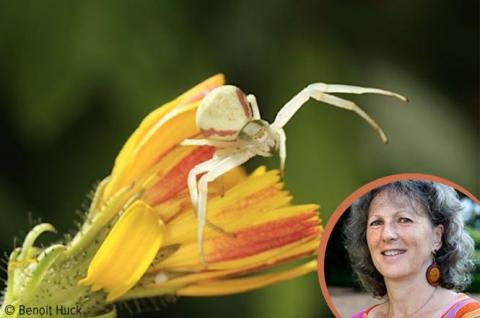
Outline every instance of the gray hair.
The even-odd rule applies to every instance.
[[[346,222],[344,233],[346,237],[346,247],[352,267],[364,288],[377,297],[384,297],[387,292],[383,277],[373,264],[367,244],[366,237],[367,221],[370,204],[379,193],[387,190],[389,194],[405,196],[421,206],[434,226],[441,224],[444,228],[442,239],[442,246],[437,252],[435,258],[441,269],[442,275],[440,286],[459,291],[464,289],[470,282],[470,272],[473,268],[474,263],[471,259],[474,248],[474,243],[472,239],[465,231],[461,204],[457,194],[451,187],[425,180],[405,180],[391,183],[381,186],[369,192],[360,198],[352,205],[350,215]]]

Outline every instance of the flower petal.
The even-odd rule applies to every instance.
[[[158,218],[157,214],[153,208],[141,201],[135,201],[128,209],[115,225],[97,252],[90,264],[88,271],[87,277],[78,283],[88,285],[92,285],[92,290],[97,290],[104,288],[108,293],[107,301],[112,301],[120,296],[130,289],[141,277],[150,265],[162,243],[165,230],[165,225]]]
[[[228,234],[219,233],[204,241],[205,256],[208,270],[225,270],[237,268],[240,273],[245,267],[260,266],[266,263],[272,265],[290,257],[314,253],[318,248],[321,231],[322,231],[316,211],[311,209],[312,205],[305,205],[288,208],[298,210],[304,208],[302,213],[293,217],[283,218],[247,228]],[[199,263],[198,255],[197,242],[193,242],[181,244],[177,251],[162,262],[153,265],[154,270],[189,271],[201,270],[205,267]]]
[[[270,171],[267,173],[251,176],[244,181],[235,186],[225,193],[223,197],[217,196],[209,198],[207,208],[208,213],[206,218],[212,223],[221,225],[222,228],[228,232],[250,225],[260,216],[270,210],[285,206],[289,204],[291,197],[287,192],[281,190],[282,185],[278,183],[279,179],[278,171]],[[197,222],[196,215],[191,206],[190,209],[173,220],[169,222],[165,245],[169,245],[178,243],[195,242],[197,238],[196,233]],[[218,232],[212,231],[207,226],[205,235],[206,239],[212,235],[218,235]]]
[[[317,267],[317,262],[314,260],[294,268],[293,269],[278,273],[264,274],[246,278],[228,279],[207,281],[179,289],[176,293],[177,295],[188,296],[210,296],[225,295],[249,291],[250,290],[261,288],[274,283],[291,279],[301,276],[312,271],[315,271]]]
[[[210,197],[208,205],[208,221],[222,228],[224,233],[206,226],[204,246],[207,268],[213,270],[238,268],[239,271],[248,266],[259,266],[263,263],[273,264],[287,257],[291,257],[297,251],[302,250],[301,254],[310,254],[317,249],[321,231],[319,224],[318,206],[313,204],[307,205],[289,206],[291,198],[288,192],[282,190],[279,181],[278,171],[265,172],[260,170],[225,193],[224,197]],[[155,263],[151,269],[156,270],[180,270],[189,271],[202,270],[203,266],[199,262],[196,235],[197,222],[194,212],[191,208],[178,215],[168,223],[164,246],[180,246],[175,252],[167,258]],[[310,247],[306,250],[302,247],[306,244]]]
[[[161,201],[159,204],[155,205],[155,209],[160,217],[165,223],[169,223],[175,218],[185,213],[189,213],[193,215],[194,211],[192,210],[190,194],[186,190],[186,183],[184,188],[180,192],[170,198]],[[248,178],[245,171],[242,167],[238,167],[233,169],[225,174],[218,180],[209,185],[209,194],[216,195],[222,194],[222,188],[224,193],[240,182]],[[148,190],[145,196],[145,201],[150,202],[151,198],[148,197]],[[163,184],[168,187],[168,181]],[[159,190],[163,192],[168,190]]]
[[[247,258],[251,256],[258,255],[266,251],[270,251],[275,249],[302,240],[300,239],[315,237],[318,232],[318,219],[316,210],[308,210],[297,215],[286,218],[282,218],[246,228],[235,232],[234,236],[220,235],[206,242],[207,255],[206,256],[207,262],[215,263]]]
[[[146,201],[153,206],[168,200],[177,195],[187,188],[187,177],[191,169],[198,164],[211,158],[215,150],[213,147],[196,147],[192,149],[191,147],[179,147],[171,152],[173,153],[180,153],[181,161],[175,162],[175,166],[167,166],[167,160],[162,160],[161,164],[162,168],[162,172],[158,172],[154,175],[161,175],[155,183],[150,185],[145,185],[146,191],[144,197]]]
[[[213,290],[217,286],[221,286],[216,292],[210,295],[222,295],[225,286],[216,282],[224,282],[227,284],[232,281],[236,282],[241,280],[245,282],[240,291],[237,283],[232,284],[238,286],[230,286],[227,294],[244,291],[261,287],[274,283],[299,276],[316,269],[316,260],[297,266],[297,269],[283,270],[268,275],[267,278],[263,275],[258,275],[254,274],[265,268],[271,267],[272,264],[265,264],[261,267],[249,267],[240,272],[236,269],[230,270],[206,271],[195,273],[180,274],[173,278],[168,277],[168,273],[162,272],[150,274],[145,277],[142,284],[130,290],[128,293],[121,297],[121,300],[144,297],[151,297],[156,295],[169,294],[175,294],[179,290],[187,290],[192,287],[207,286]],[[232,280],[231,277],[239,277],[239,275],[246,275],[252,273],[256,276],[251,276],[247,279],[243,278]],[[252,283],[261,285],[257,287],[249,285]],[[302,256],[294,255],[296,260]],[[200,296],[208,296],[204,294],[194,294]],[[259,277],[257,282],[255,277]],[[252,286],[249,289],[247,285]]]

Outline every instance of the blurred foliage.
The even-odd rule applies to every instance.
[[[464,208],[464,213],[467,233],[471,236],[474,241],[474,245],[475,251],[473,257],[475,264],[475,268],[472,277],[472,282],[468,290],[469,292],[474,293],[480,293],[480,206],[467,197],[463,197],[461,201]]]
[[[479,170],[478,57],[478,1],[351,1],[184,1],[8,1],[0,0],[0,125],[2,147],[0,185],[0,250],[7,254],[14,245],[13,236],[21,238],[38,218],[55,224],[60,233],[73,229],[74,211],[81,208],[85,195],[96,181],[109,174],[116,154],[127,137],[149,111],[214,73],[224,71],[229,81],[256,95],[264,118],[271,120],[282,105],[306,84],[317,81],[387,88],[407,95],[411,101],[408,105],[380,96],[353,96],[385,129],[391,144],[384,146],[367,125],[353,114],[312,102],[307,103],[286,127],[288,148],[286,183],[298,202],[320,202],[324,223],[342,199],[362,184],[388,174],[404,172],[420,172],[438,175],[456,182],[478,196],[480,192]],[[316,317],[327,311],[314,274],[307,277],[247,294],[220,298],[196,299],[184,298],[162,310],[165,316],[189,316],[205,312],[211,317]],[[261,163],[277,168],[278,160],[257,158],[247,164],[250,169]]]
[[[469,226],[466,227],[468,234],[473,238],[475,245],[475,250],[480,251],[480,231],[477,230]],[[480,261],[480,258],[477,259]]]
[[[468,290],[469,292],[474,293],[480,293],[480,231],[476,229],[469,226],[467,226],[467,231],[472,238],[473,238],[475,246],[475,251],[473,257],[475,264],[475,268],[474,272],[472,276],[472,282]]]
[[[474,233],[479,233],[480,229],[480,205],[477,204],[467,197],[463,197],[461,201],[462,203],[464,214],[465,219],[465,223],[471,227],[477,230],[478,231]],[[480,249],[480,245],[475,247]]]

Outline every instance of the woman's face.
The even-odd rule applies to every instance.
[[[431,253],[441,247],[441,239],[443,231],[443,225],[434,227],[429,220],[426,211],[416,202],[401,194],[391,193],[387,190],[378,193],[371,203],[368,215],[366,236],[368,245],[373,262],[378,271],[387,279],[393,280],[411,277],[418,275],[424,276],[427,267],[431,264],[432,258]]]

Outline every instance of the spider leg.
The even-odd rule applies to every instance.
[[[324,93],[340,93],[361,94],[370,93],[383,95],[395,97],[403,101],[408,101],[407,98],[399,94],[389,91],[381,89],[355,86],[345,85],[332,84],[318,83],[314,83],[307,86],[307,90],[309,88],[320,91]]]
[[[375,120],[368,115],[365,111],[356,104],[348,100],[332,95],[321,93],[314,97],[317,101],[322,101],[328,104],[341,108],[352,111],[359,115],[361,117],[375,130],[376,130],[380,137],[383,142],[385,143],[389,142],[387,138],[381,127],[377,124]]]
[[[278,113],[274,121],[271,125],[271,128],[276,131],[277,130],[284,127],[285,125],[293,116],[300,108],[300,107],[308,101],[311,96],[307,90],[304,89],[298,93],[290,100],[284,105]]]
[[[224,158],[216,155],[219,153],[223,153],[224,155],[228,153],[228,151],[218,151],[213,158],[209,160],[199,164],[190,170],[187,180],[191,201],[195,216],[198,220],[197,212],[198,200],[197,177],[200,174],[210,170],[218,163]],[[210,221],[206,220],[206,226],[218,232],[222,233],[226,235],[231,235],[223,229]],[[221,196],[223,196],[223,180],[219,177],[221,184]]]
[[[212,158],[208,160],[198,164],[191,169],[187,177],[187,183],[189,190],[192,205],[195,211],[197,210],[198,196],[197,180],[197,176],[202,173],[206,172],[212,169],[222,160],[227,156],[238,152],[238,149],[228,148],[217,150]]]
[[[187,182],[191,199],[192,207],[193,205],[194,210],[197,210],[198,202],[197,176],[202,173],[206,172],[214,168],[223,158],[214,155],[214,157],[208,160],[197,165],[191,169],[187,177]]]
[[[198,200],[197,177],[200,174],[210,170],[224,158],[215,156],[209,160],[199,164],[190,170],[187,180],[192,206],[196,214],[197,212]],[[227,234],[222,228],[206,220],[206,225],[214,230],[222,233]],[[222,192],[221,196],[223,196],[223,180],[220,180],[221,184],[221,192]],[[197,214],[194,215],[197,217]]]
[[[233,148],[238,147],[238,142],[234,141],[219,141],[207,139],[185,139],[179,144],[182,146],[213,146],[219,148]]]
[[[357,94],[370,93],[380,94],[397,97],[402,100],[406,101],[406,98],[398,94],[383,90],[372,88],[367,88],[343,85],[329,85],[321,83],[316,83],[310,85],[301,91],[285,104],[278,113],[274,121],[271,126],[273,130],[277,130],[285,125],[298,110],[309,98],[313,98],[317,100],[334,106],[352,111],[356,113],[370,124],[379,134],[383,142],[387,143],[387,139],[383,131],[380,127],[366,112],[353,102],[326,93],[325,91],[341,93],[353,93]]]
[[[280,170],[282,180],[284,178],[285,164],[287,154],[286,151],[286,136],[285,132],[282,127],[277,130],[278,136],[279,149],[280,165]]]
[[[260,114],[260,113],[256,99],[256,98],[254,95],[250,94],[248,95],[247,96],[247,100],[251,106],[252,111],[253,115],[253,119],[261,119]]]
[[[203,244],[204,236],[204,229],[206,221],[207,200],[208,188],[208,183],[214,180],[218,177],[232,169],[244,163],[254,155],[249,152],[238,152],[225,157],[206,173],[206,174],[200,178],[198,186],[198,208],[197,206],[198,228],[197,238],[198,246],[198,253],[201,264],[205,265],[204,250]]]

